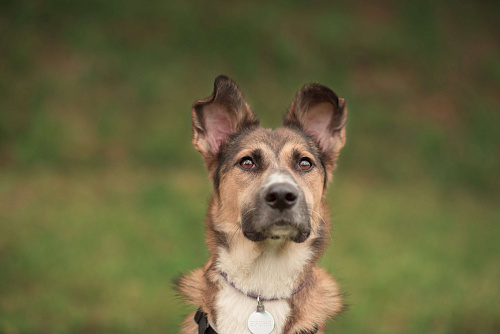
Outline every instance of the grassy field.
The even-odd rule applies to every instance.
[[[202,265],[207,257],[202,223],[211,190],[201,159],[191,146],[190,106],[196,99],[210,95],[214,77],[223,73],[234,78],[265,127],[276,127],[296,91],[308,81],[327,84],[348,101],[348,137],[328,198],[333,214],[332,242],[321,262],[340,281],[349,309],[329,324],[328,333],[500,333],[500,173],[500,80],[499,5],[495,3],[455,1],[453,8],[440,1],[387,1],[326,4],[296,1],[230,3],[180,2],[24,1],[0,2],[0,333],[176,333],[183,317],[190,309],[176,297],[170,281],[179,274]]]

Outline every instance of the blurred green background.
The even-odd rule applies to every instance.
[[[276,127],[297,90],[305,83],[319,82],[329,86],[348,101],[348,136],[328,199],[333,212],[333,241],[321,262],[339,281],[349,305],[348,310],[329,324],[328,333],[500,333],[500,42],[499,1],[362,1],[338,2],[292,1],[226,2],[5,0],[0,2],[0,333],[176,333],[184,315],[191,310],[173,293],[171,279],[203,264],[208,257],[204,241],[203,220],[211,189],[200,155],[191,147],[190,108],[195,99],[209,96],[215,76],[223,73],[235,79],[265,127]]]

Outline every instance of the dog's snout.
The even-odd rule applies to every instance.
[[[297,201],[298,192],[294,186],[290,184],[286,183],[278,183],[270,186],[267,191],[265,198],[266,203],[272,208],[277,209],[281,211],[288,209],[294,206]]]

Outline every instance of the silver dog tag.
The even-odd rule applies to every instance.
[[[258,297],[257,300],[258,301],[257,310],[250,315],[248,319],[248,328],[252,334],[268,334],[272,332],[274,328],[274,319],[269,312],[265,311],[264,306],[260,301],[260,297]]]

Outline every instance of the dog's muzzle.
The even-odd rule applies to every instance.
[[[300,188],[295,183],[279,180],[282,182],[275,182],[263,187],[263,188],[256,197],[256,209],[242,219],[242,228],[244,236],[248,239],[255,242],[262,241],[269,238],[274,240],[283,239],[288,239],[298,243],[304,242],[309,236],[311,232],[310,218],[305,200],[304,195]]]

